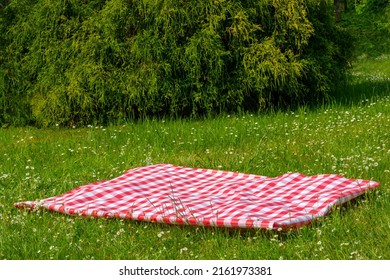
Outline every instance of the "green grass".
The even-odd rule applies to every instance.
[[[390,91],[390,52],[373,57],[368,56],[364,53],[360,55],[353,61],[352,66],[347,75],[347,79],[341,84],[333,94],[335,102],[339,104],[350,105],[358,105],[362,100],[369,99],[372,97],[387,96]]]
[[[205,120],[152,120],[120,126],[72,128],[54,128],[40,129],[29,127],[0,129],[0,259],[390,259],[390,123],[389,79],[373,79],[369,69],[376,60],[367,63],[362,59],[352,72],[350,84],[346,87],[348,98],[337,96],[334,103],[317,109],[301,108],[293,112],[280,112],[264,115],[259,114],[227,115]],[[288,172],[300,172],[308,175],[322,173],[337,173],[352,178],[372,179],[381,183],[381,187],[337,209],[313,225],[285,232],[262,230],[231,230],[219,228],[186,227],[113,219],[80,218],[42,210],[27,212],[13,207],[14,202],[43,198],[57,195],[86,183],[113,178],[128,169],[154,163],[169,163],[186,166],[221,169],[272,176]],[[386,57],[379,65],[390,65]],[[386,77],[386,71],[382,70],[381,75]]]

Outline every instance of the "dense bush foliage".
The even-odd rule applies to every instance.
[[[149,116],[198,116],[226,111],[249,110],[260,110],[274,106],[286,106],[323,99],[344,71],[350,54],[350,41],[345,31],[335,24],[332,1],[324,0],[193,0],[93,0],[89,1],[67,0],[11,0],[0,12],[0,102],[1,110],[0,123],[20,124],[30,122],[40,125],[62,125],[110,122],[125,119]]]
[[[366,0],[354,1],[350,0],[348,4],[349,10],[344,12],[342,25],[346,27],[355,39],[354,44],[355,53],[358,57],[365,56],[374,58],[381,55],[390,53],[390,0]]]
[[[354,5],[357,12],[359,13],[376,12],[380,12],[384,9],[385,9],[388,4],[389,4],[389,0],[362,0],[358,1],[355,1]]]

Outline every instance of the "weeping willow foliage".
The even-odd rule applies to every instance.
[[[152,116],[197,116],[227,111],[248,110],[260,110],[275,106],[284,106],[323,98],[346,65],[348,54],[344,31],[334,24],[332,5],[333,1],[303,0],[94,0],[87,1],[72,0],[11,0],[0,12],[0,104],[2,112],[0,122],[31,122],[45,126],[112,122],[119,120]]]

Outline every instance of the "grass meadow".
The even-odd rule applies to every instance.
[[[390,56],[369,59],[361,56],[351,70],[349,83],[343,87],[330,103],[318,108],[300,108],[296,110],[263,114],[226,115],[204,120],[148,120],[104,127],[91,125],[87,127],[52,128],[14,127],[0,129],[0,259],[223,259],[390,259]],[[210,168],[273,176],[288,172],[298,172],[308,175],[323,173],[336,173],[352,178],[372,179],[381,183],[380,187],[334,210],[331,214],[312,225],[284,232],[268,230],[240,230],[217,228],[188,227],[115,219],[80,218],[43,210],[29,212],[13,208],[14,202],[50,197],[87,183],[114,178],[126,170],[136,167],[159,163],[170,163],[184,166]]]

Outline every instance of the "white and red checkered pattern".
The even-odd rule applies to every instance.
[[[94,183],[79,187],[61,195],[37,201],[30,201],[15,203],[15,207],[24,208],[43,207],[51,210],[73,215],[101,217],[114,217],[145,221],[149,221],[176,224],[248,228],[272,228],[299,227],[327,214],[332,207],[339,205],[356,197],[371,189],[379,186],[378,182],[345,178],[339,175],[328,174],[324,175],[307,176],[297,173],[289,173],[273,178],[249,174],[217,170],[183,167],[167,164],[159,164],[129,170],[115,179]]]

